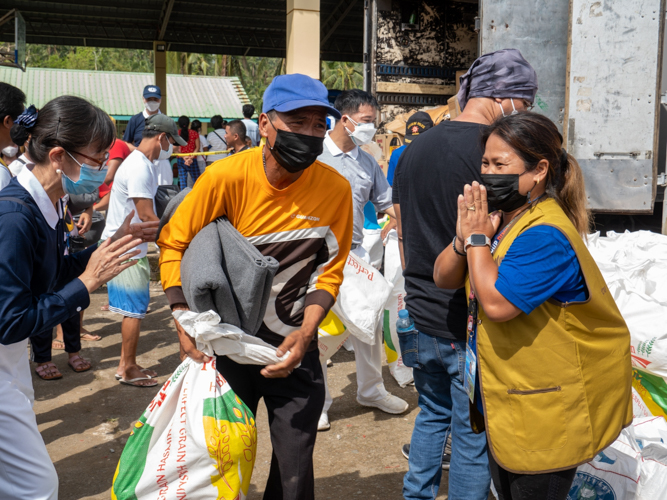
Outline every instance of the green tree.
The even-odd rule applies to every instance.
[[[251,57],[178,52],[167,52],[167,74],[220,76],[235,76],[239,78],[249,98],[257,110],[261,110],[263,93],[274,77],[285,73],[285,60],[281,58]],[[146,72],[153,72],[153,52],[148,50],[85,47],[27,44],[27,64],[31,67],[74,69],[97,71]],[[331,61],[321,61],[321,79],[327,88],[341,90],[363,87],[362,65],[358,63]],[[0,51],[7,50],[11,44],[0,42]]]
[[[355,88],[362,88],[363,84],[363,65],[360,63],[356,63],[333,61],[322,61],[321,66],[321,80],[328,89],[334,90],[347,90]]]

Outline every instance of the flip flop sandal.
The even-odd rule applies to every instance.
[[[97,341],[101,340],[102,336],[92,334],[88,332],[80,335],[81,340],[88,341]]]
[[[58,339],[54,339],[52,342],[52,349],[55,350],[64,350],[65,348],[65,346],[64,341]]]
[[[146,372],[151,371],[153,371],[149,369],[144,369],[140,370],[142,373],[146,374],[147,377],[152,379],[153,378],[157,378],[157,376],[155,377],[152,376],[147,374]],[[115,374],[115,379],[119,381],[122,379],[122,376],[118,374]]]
[[[118,380],[122,384],[138,387],[144,388],[147,387],[153,387],[157,385],[157,381],[149,377],[140,377],[127,380],[126,380],[122,378]],[[156,383],[152,384],[144,385],[142,384],[137,384],[138,381],[142,381],[145,380],[150,380]]]
[[[68,359],[68,364],[72,370],[78,373],[84,372],[90,370],[93,366],[88,362],[88,367],[82,369],[81,366],[83,366],[86,361],[78,355],[72,357]]]
[[[63,376],[53,362],[50,362],[45,364],[37,366],[35,369],[36,374],[43,380],[54,380],[62,378]],[[48,375],[52,373],[54,375]]]

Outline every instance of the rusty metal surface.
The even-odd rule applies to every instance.
[[[584,176],[589,205],[593,210],[608,212],[646,212],[651,209],[653,161],[649,159],[602,159],[579,160]]]
[[[544,114],[557,124],[562,132],[565,102],[566,64],[568,32],[569,6],[568,1],[538,0],[514,0],[510,2],[500,2],[492,0],[480,0],[481,24],[481,50],[483,54],[506,48],[517,48],[537,71],[539,89],[536,98],[534,111]]]
[[[585,174],[592,209],[631,212],[646,212],[652,210],[655,191],[655,167],[658,155],[654,152],[657,139],[657,114],[659,99],[660,72],[664,0],[626,0],[622,2],[605,2],[586,0],[572,0],[570,68],[568,85],[567,120],[567,150],[580,161]],[[605,168],[606,162],[614,162],[614,168]],[[613,152],[617,154],[595,155],[601,152]],[[633,152],[640,152],[636,158],[628,155]]]
[[[455,84],[453,76],[456,69],[467,69],[477,56],[477,35],[474,31],[474,18],[477,14],[477,4],[428,0],[421,3],[420,20],[420,29],[415,31],[400,31],[400,13],[396,2],[392,3],[394,10],[377,10],[377,26],[374,64],[372,69],[374,82],[420,83],[434,85],[451,85]],[[396,75],[378,74],[376,65],[395,65],[437,67],[446,69],[442,78],[395,74]],[[396,99],[389,99],[393,104],[381,104],[381,126],[390,121],[397,115],[423,105],[395,104]]]

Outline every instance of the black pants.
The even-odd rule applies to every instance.
[[[319,350],[314,350],[306,354],[299,368],[295,369],[287,378],[267,379],[260,374],[261,366],[238,364],[224,356],[217,357],[216,364],[218,370],[227,381],[234,391],[256,416],[258,402],[262,397],[267,408],[273,452],[269,475],[264,495],[264,500],[314,500],[314,488],[313,451],[317,433],[317,424],[324,405],[325,395],[324,380],[319,358]]]
[[[530,475],[526,474],[515,474],[507,471],[498,465],[494,459],[489,447],[488,456],[491,475],[494,485],[497,491],[499,500],[566,500],[576,473],[576,467],[571,469],[552,473]]]
[[[51,361],[52,357],[52,352],[53,330],[51,329],[36,336],[31,337],[30,340],[32,347],[32,361],[39,363],[43,363]],[[63,339],[65,346],[66,353],[76,353],[81,351],[80,328],[80,314],[78,313],[62,323],[63,333]]]

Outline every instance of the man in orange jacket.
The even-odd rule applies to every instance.
[[[158,244],[161,248],[160,266],[163,286],[173,310],[188,308],[181,286],[180,267],[182,255],[198,231],[219,217],[226,216],[237,230],[265,255],[275,257],[280,265],[274,281],[263,323],[257,336],[277,347],[279,357],[290,350],[290,355],[284,362],[264,367],[237,364],[224,356],[217,357],[217,368],[236,393],[255,414],[260,397],[264,399],[269,416],[273,455],[264,499],[309,500],[314,498],[314,478],[312,457],[318,422],[325,399],[324,383],[317,345],[317,328],[334,303],[343,277],[343,268],[351,246],[353,217],[351,188],[347,180],[334,169],[315,160],[323,149],[327,114],[340,118],[339,112],[328,104],[326,89],[322,83],[302,74],[277,76],[265,91],[259,125],[261,135],[267,139],[265,146],[240,152],[211,165],[198,180],[162,231]],[[197,361],[209,359],[196,348],[194,340],[176,323],[183,353]]]

